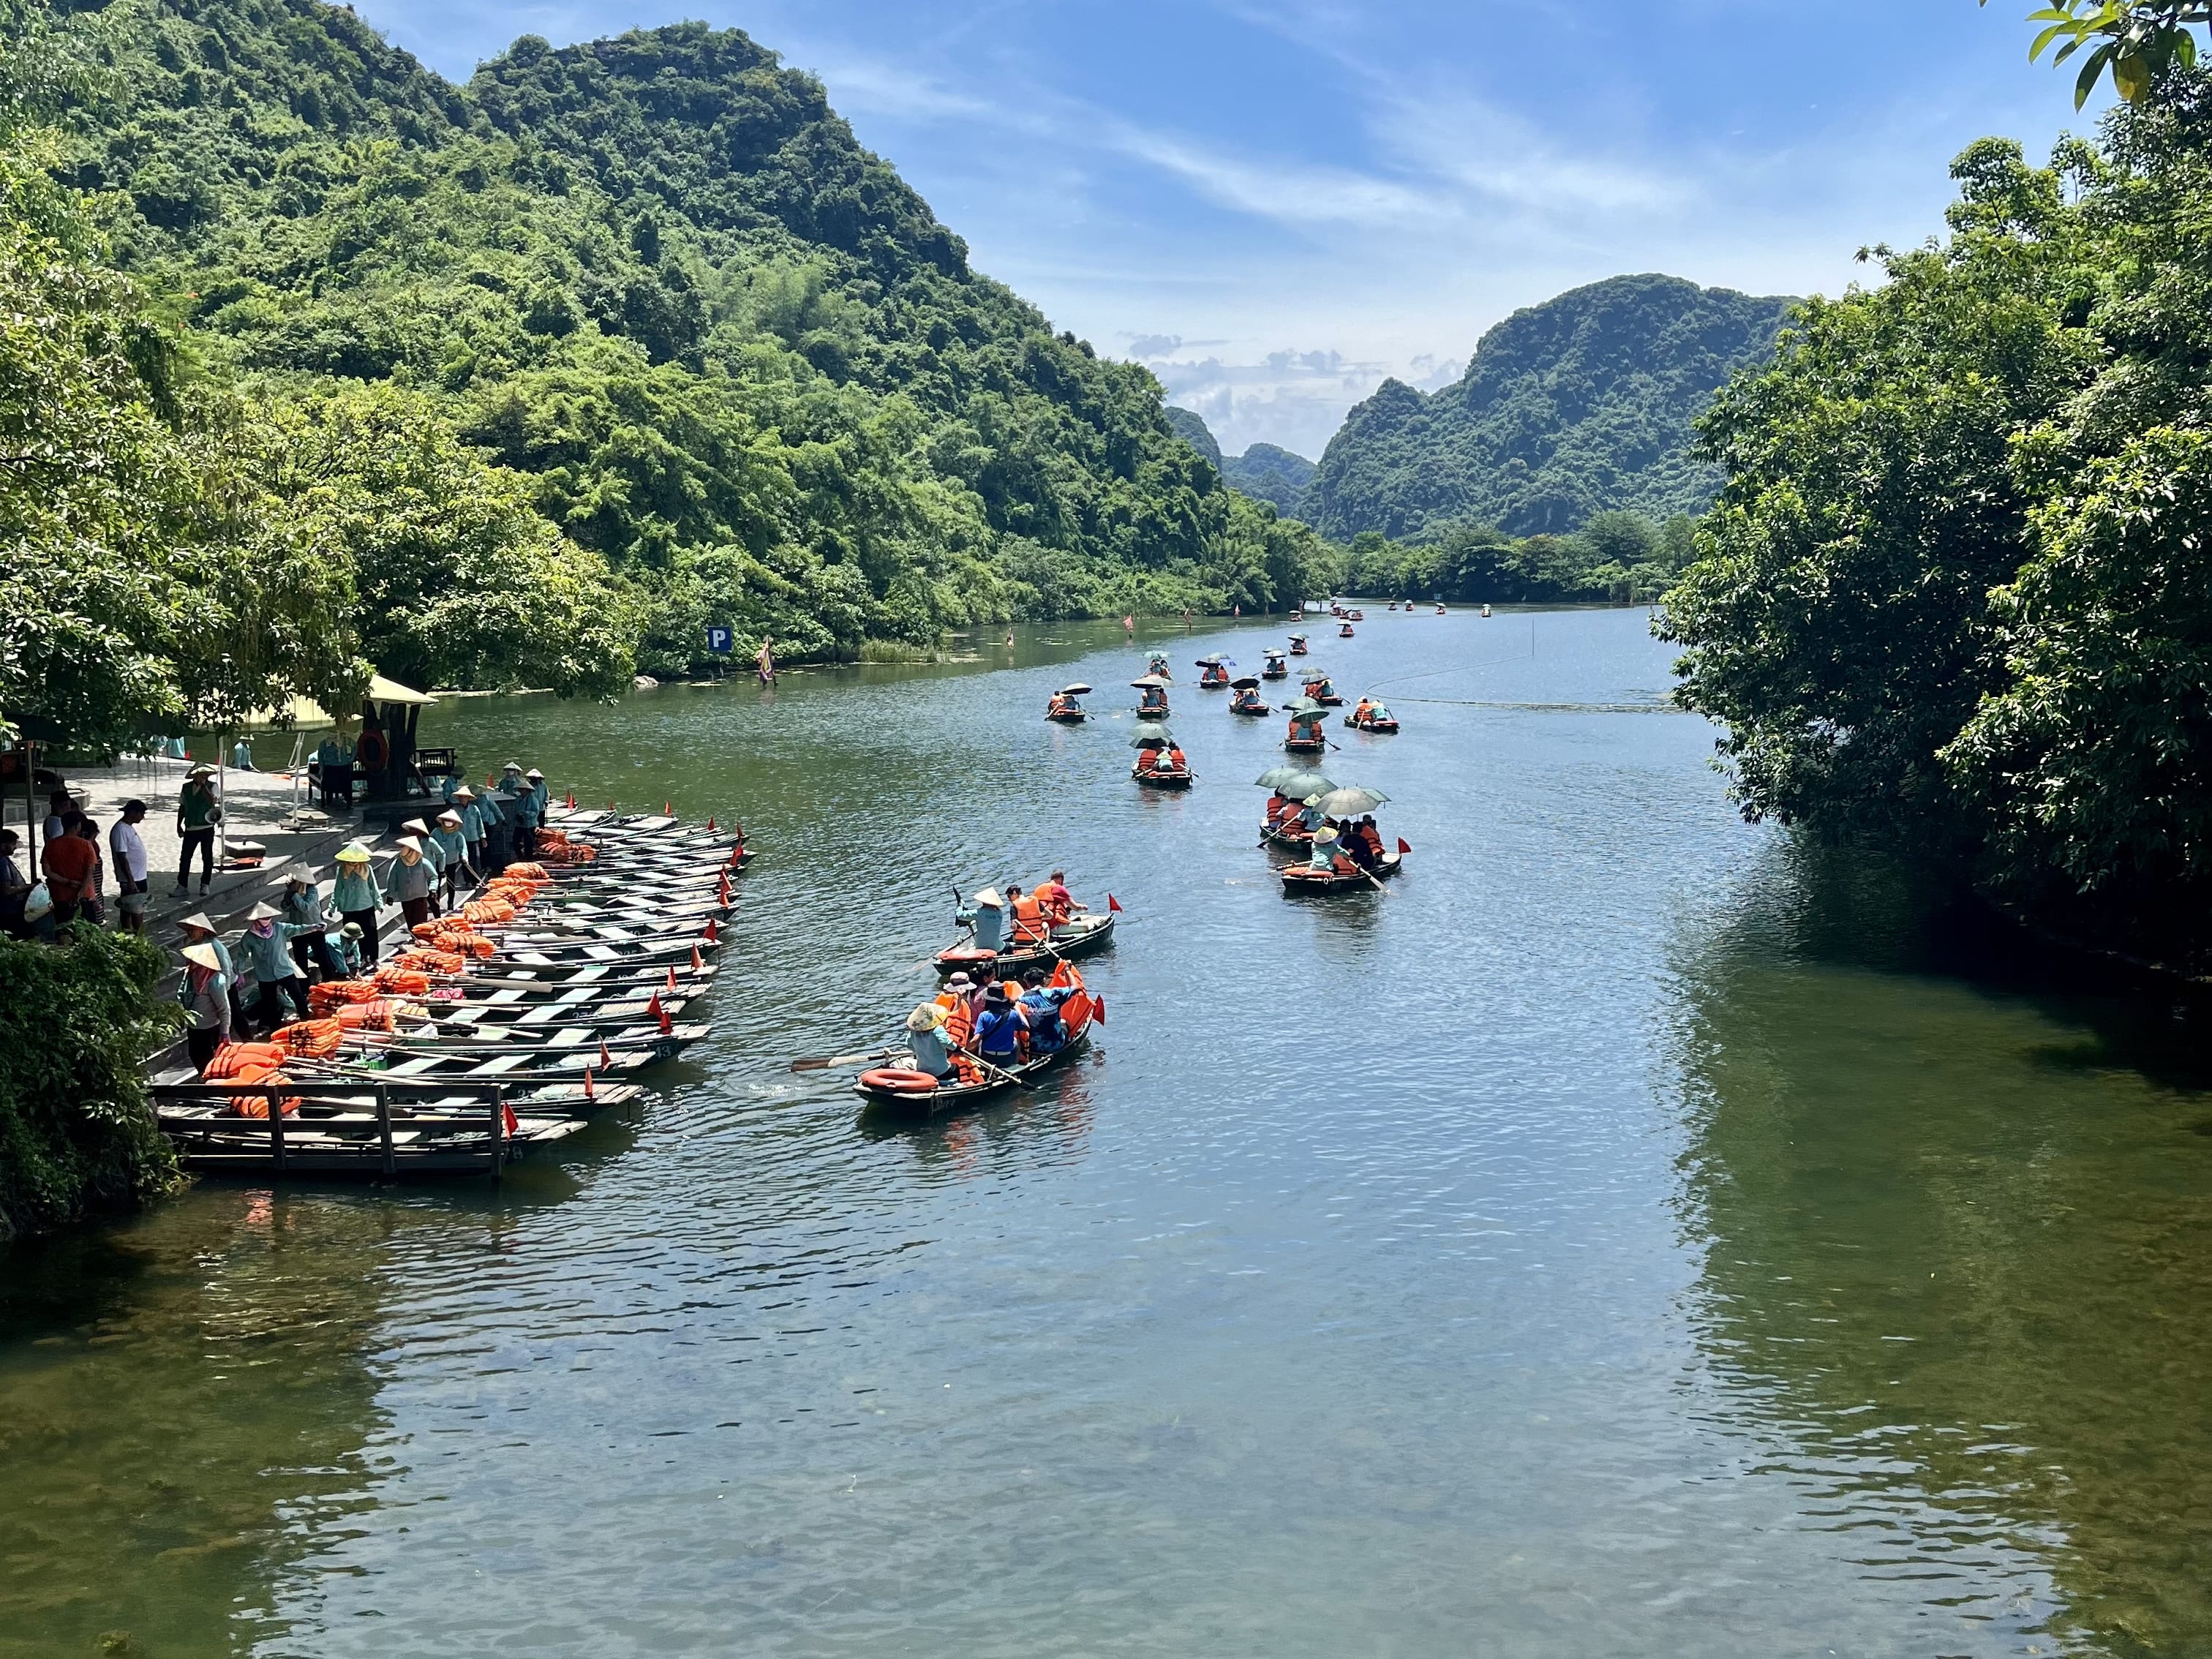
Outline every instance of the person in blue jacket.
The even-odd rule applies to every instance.
[[[975,1048],[987,1062],[1003,1069],[1018,1063],[1028,1029],[1024,1016],[1009,997],[1002,982],[994,981],[986,989],[983,1012],[975,1024]]]

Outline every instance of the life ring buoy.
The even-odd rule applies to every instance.
[[[933,1092],[939,1085],[939,1080],[929,1073],[915,1068],[902,1067],[883,1067],[863,1072],[858,1079],[861,1086],[895,1093],[908,1094]]]
[[[967,947],[960,947],[947,950],[940,953],[938,961],[963,965],[989,963],[996,959],[997,952]]]

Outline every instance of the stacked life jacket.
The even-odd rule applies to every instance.
[[[289,1054],[284,1046],[275,1042],[229,1042],[222,1044],[210,1059],[203,1077],[208,1081],[230,1081],[243,1085],[289,1083],[280,1066]],[[269,1112],[269,1097],[264,1092],[233,1096],[228,1102],[232,1111],[240,1116],[265,1118]],[[285,1116],[296,1115],[301,1103],[296,1096],[279,1097],[278,1107]]]

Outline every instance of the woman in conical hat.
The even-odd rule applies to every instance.
[[[357,840],[340,850],[336,856],[338,872],[333,886],[332,902],[345,921],[361,927],[361,951],[366,964],[374,967],[379,959],[378,913],[387,901],[371,869],[369,849]]]

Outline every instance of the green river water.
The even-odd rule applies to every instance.
[[[2212,1128],[2201,1024],[2169,995],[2076,981],[1881,867],[1741,824],[1709,766],[1711,728],[1664,708],[1668,659],[1634,611],[1407,617],[1372,607],[1357,640],[1316,642],[1344,690],[1380,684],[1407,731],[1340,741],[1330,775],[1388,791],[1382,828],[1416,849],[1390,892],[1287,902],[1253,834],[1280,725],[1237,721],[1189,685],[1201,651],[1257,658],[1281,626],[1165,633],[1195,790],[1141,797],[1127,779],[1134,649],[1114,626],[1040,625],[958,662],[648,690],[604,708],[527,697],[442,703],[425,718],[480,773],[513,754],[591,801],[743,817],[757,847],[704,1044],[658,1077],[650,1103],[489,1183],[408,1188],[208,1183],[132,1224],[0,1256],[0,1656],[287,1655],[1974,1655],[2212,1653]],[[922,1129],[863,1123],[839,1076],[793,1076],[787,1060],[885,1036],[927,985],[956,884],[1030,879],[1060,862],[1083,898],[1120,897],[1126,929],[1093,972],[1111,1021],[1079,1068],[1020,1101]],[[1046,692],[1071,678],[1099,686],[1090,727],[1045,726]]]

